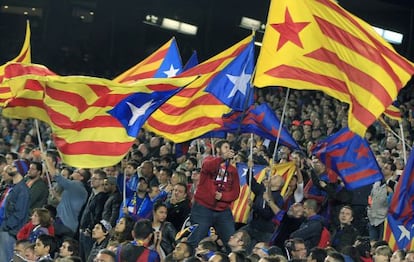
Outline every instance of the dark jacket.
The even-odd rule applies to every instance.
[[[291,238],[300,238],[304,240],[306,248],[309,250],[317,246],[320,240],[324,222],[324,218],[318,215],[315,215],[310,217],[303,222],[298,229],[291,234]]]
[[[352,225],[345,225],[343,228],[339,227],[333,232],[331,242],[331,246],[340,252],[341,252],[341,248],[346,246],[353,245],[359,233],[356,228]]]
[[[168,200],[167,205],[168,214],[167,217],[167,221],[171,222],[176,230],[176,231],[180,231],[186,219],[188,218],[191,211],[190,202],[187,198],[185,200],[175,204],[171,204]]]
[[[92,230],[96,223],[97,223],[102,219],[102,215],[104,207],[104,205],[108,197],[107,193],[103,192],[100,192],[95,195],[90,197],[83,211],[83,213],[80,222],[80,229],[88,229]]]
[[[12,236],[16,237],[18,231],[24,226],[28,219],[28,214],[30,202],[30,195],[29,190],[24,180],[23,180],[18,183],[10,185],[11,188],[7,197],[6,200],[3,220],[0,226],[0,231],[7,232]]]
[[[114,227],[119,216],[119,212],[122,201],[122,196],[118,190],[111,194],[110,194],[108,198],[105,203],[102,215],[102,218],[110,223],[112,227]]]
[[[175,237],[177,232],[171,222],[164,222],[161,227],[162,237],[161,243],[161,247],[165,254],[169,254],[174,250],[175,246]]]

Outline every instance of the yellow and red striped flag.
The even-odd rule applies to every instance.
[[[10,61],[11,62],[31,63],[31,47],[30,43],[31,35],[30,24],[28,20],[27,19],[26,26],[26,33],[23,45],[19,55]],[[10,89],[6,88],[0,88],[0,106],[3,106],[5,101],[11,97]],[[4,77],[6,64],[0,66],[0,83],[2,82]]]
[[[393,103],[389,107],[388,106],[384,112],[384,115],[390,118],[399,122],[402,121],[401,111],[400,111],[399,107],[398,107]]]
[[[253,200],[255,195],[251,191],[248,184],[246,182],[246,177],[248,174],[248,169],[246,164],[242,163],[238,163],[237,167],[240,178],[240,193],[238,199],[234,201],[231,207],[234,219],[236,223],[247,223],[250,214],[251,208],[249,204],[249,195],[251,200]],[[271,170],[270,175],[281,175],[284,179],[285,183],[281,191],[281,195],[284,196],[288,185],[296,169],[295,162],[286,162],[288,163],[277,164],[273,166]],[[266,176],[266,172],[269,170],[265,166],[255,165],[253,171],[253,175],[258,183],[261,183]]]
[[[176,143],[188,141],[223,125],[222,115],[228,113],[233,109],[219,100],[217,97],[205,90],[215,77],[241,53],[248,47],[252,40],[252,36],[250,36],[208,60],[192,68],[179,76],[192,76],[199,75],[200,77],[184,88],[156,110],[148,119],[143,127]]]
[[[3,116],[14,118],[34,118],[44,121],[51,126],[54,142],[64,163],[75,167],[94,168],[117,164],[129,150],[135,140],[135,136],[129,136],[124,126],[114,117],[108,111],[112,109],[124,99],[137,92],[153,94],[157,86],[171,90],[171,86],[180,87],[185,85],[194,80],[196,77],[147,79],[128,84],[117,83],[106,79],[82,76],[69,76],[65,77],[54,75],[45,67],[34,65],[10,64],[6,69],[6,77],[8,72],[20,72],[20,76],[15,75],[5,79],[2,85],[9,87],[12,93],[12,98],[7,101],[3,109]]]
[[[262,46],[258,60],[254,83],[256,87],[279,86],[300,89],[319,90],[350,105],[348,125],[351,130],[363,137],[367,129],[384,111],[396,98],[399,91],[408,81],[414,72],[414,65],[410,62],[395,52],[391,45],[379,36],[370,25],[346,11],[333,1],[329,0],[272,0]]]
[[[120,83],[130,83],[141,79],[150,78],[161,78],[172,77],[178,75],[182,70],[182,63],[177,44],[174,37],[166,43],[153,53],[145,59],[118,76],[113,80]]]

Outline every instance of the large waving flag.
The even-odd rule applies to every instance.
[[[253,98],[251,80],[254,68],[254,41],[252,40],[249,44],[227,67],[217,74],[207,86],[206,91],[211,93],[217,97],[222,102],[233,109],[233,110],[242,111],[253,104]]]
[[[26,23],[26,32],[24,42],[21,50],[18,56],[11,60],[10,62],[14,62],[29,63],[31,62],[31,44],[30,46],[31,35],[30,24],[28,20]],[[5,101],[11,97],[10,89],[6,88],[0,88],[0,106],[3,106]],[[4,77],[6,64],[0,66],[0,83],[2,82]]]
[[[280,122],[276,115],[267,103],[265,103],[258,106],[253,105],[245,112],[235,112],[223,117],[223,127],[220,128],[214,131],[224,131],[232,133],[253,133],[271,141],[275,141],[280,133],[280,143],[292,149],[301,149],[297,143],[290,135],[288,131],[284,128],[279,132]]]
[[[36,118],[48,123],[52,129],[54,142],[64,162],[71,166],[89,168],[94,168],[117,164],[129,150],[135,140],[134,130],[140,130],[136,123],[141,124],[148,115],[142,106],[135,104],[135,100],[128,100],[128,97],[138,95],[141,100],[142,105],[148,105],[145,101],[154,100],[146,110],[154,110],[152,103],[156,100],[155,104],[159,105],[159,99],[165,99],[169,97],[155,97],[157,86],[170,90],[186,85],[196,77],[184,78],[174,78],[146,79],[130,84],[122,84],[99,78],[79,76],[71,76],[65,77],[54,75],[44,67],[32,65],[11,64],[10,69],[20,66],[20,70],[9,70],[13,72],[21,72],[21,76],[16,76],[4,80],[3,84],[9,87],[12,91],[13,96],[6,103],[2,113],[5,117],[18,118]],[[132,120],[131,130],[125,128],[119,120],[111,115],[108,111],[115,108],[119,103],[126,103],[127,101],[134,105],[129,108],[135,112],[129,115]],[[6,67],[6,77],[8,72],[10,67]],[[128,115],[128,111],[123,114]]]
[[[229,90],[228,86],[210,86],[213,80],[217,77],[222,77],[227,71],[230,64],[252,44],[253,37],[251,35],[233,46],[217,55],[185,72],[181,76],[190,76],[199,75],[200,77],[175,95],[157,109],[148,119],[144,127],[148,130],[156,133],[176,143],[184,142],[192,139],[223,125],[222,120],[222,115],[230,112],[232,108],[222,102],[212,93],[217,94],[217,92],[212,90],[214,88]],[[225,84],[231,85],[235,89],[240,87],[230,81]],[[229,94],[221,93],[221,96],[226,97],[234,90],[232,88]],[[239,96],[241,92],[236,91],[234,97],[240,98]],[[245,66],[239,68],[240,76]],[[205,90],[209,85],[210,93]]]
[[[124,83],[128,83],[147,78],[161,78],[174,77],[182,72],[182,63],[178,48],[176,42],[175,38],[173,38],[170,40],[148,57],[123,73],[114,79],[115,82]]]
[[[263,42],[258,60],[254,83],[256,87],[275,86],[282,86],[299,89],[319,90],[350,105],[348,124],[351,130],[363,137],[367,128],[373,123],[396,98],[399,91],[408,82],[414,71],[413,64],[396,53],[392,46],[380,37],[370,25],[346,11],[333,1],[329,0],[272,0]]]
[[[414,250],[414,197],[414,151],[412,151],[408,160],[405,168],[398,182],[392,198],[387,217],[384,229],[384,239],[387,240],[390,246],[394,250],[401,249],[410,250]]]
[[[249,174],[247,164],[243,163],[237,163],[237,167],[240,181],[240,193],[238,199],[233,202],[231,207],[234,219],[236,223],[247,223],[249,216],[251,208],[249,204],[249,194],[252,200],[254,199],[254,195],[251,191],[246,178]],[[253,172],[253,175],[258,183],[261,183],[266,176],[266,166],[260,165],[254,165],[252,172]]]
[[[353,189],[372,184],[376,181],[383,179],[383,175],[371,150],[366,140],[355,134],[347,128],[343,128],[336,133],[319,142],[312,150],[312,153],[318,157],[321,162],[325,165],[328,170],[332,171],[341,178],[344,183],[346,188]]]

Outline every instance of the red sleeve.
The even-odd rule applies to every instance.
[[[16,236],[16,239],[19,240],[27,240],[29,237],[31,230],[32,232],[33,226],[33,225],[31,221],[30,221],[24,225],[18,232]]]

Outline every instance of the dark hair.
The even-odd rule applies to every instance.
[[[33,164],[36,168],[37,171],[40,171],[41,174],[43,171],[43,166],[41,162],[35,161],[33,161],[29,164]]]
[[[218,250],[218,246],[217,246],[216,242],[209,240],[204,240],[203,242],[203,240],[199,242],[199,246],[201,246],[201,248],[206,249],[211,251],[215,251],[214,252]]]
[[[149,235],[153,233],[152,222],[146,218],[135,223],[134,229],[133,230],[135,237],[135,239],[144,239],[148,237]]]
[[[61,242],[67,242],[69,244],[68,249],[68,251],[72,252],[72,256],[78,256],[79,254],[79,242],[77,240],[70,238],[66,238]]]
[[[164,171],[167,175],[169,177],[171,177],[173,172],[172,173],[172,169],[170,168],[165,167],[161,167],[160,170],[160,171]]]
[[[185,191],[186,195],[188,193],[188,189],[186,184],[181,182],[179,182],[175,185],[177,186],[178,185],[183,187]]]
[[[119,233],[117,231],[114,236],[115,240],[119,242],[120,243],[124,243],[122,242],[133,240],[132,232],[134,229],[135,222],[133,218],[131,216],[127,215],[122,218],[125,220],[125,227],[124,231]]]
[[[310,250],[310,254],[312,258],[316,260],[316,262],[324,262],[325,259],[327,255],[327,251],[321,248],[319,248],[315,247]]]
[[[186,160],[188,160],[196,167],[198,163],[197,159],[194,157],[190,157]]]
[[[153,206],[153,210],[154,212],[158,210],[160,207],[164,207],[167,208],[167,206],[164,202],[160,201],[156,201]]]
[[[218,141],[215,143],[215,149],[219,148],[220,150],[222,146],[222,145],[228,143],[226,144],[231,144],[226,140],[223,139]]]
[[[45,247],[49,246],[49,254],[53,255],[57,250],[57,243],[56,239],[52,236],[46,234],[42,234],[37,237],[37,241],[38,239]]]
[[[57,211],[55,207],[53,205],[47,204],[42,207],[46,209],[49,211],[51,218],[55,219],[57,215]]]
[[[128,160],[127,165],[133,166],[132,167],[135,169],[137,169],[139,165],[140,164],[136,161],[133,160],[129,161]]]
[[[185,245],[186,246],[186,250],[189,254],[190,257],[194,255],[194,250],[191,245],[187,242],[185,241],[180,241],[182,242],[178,242]]]

